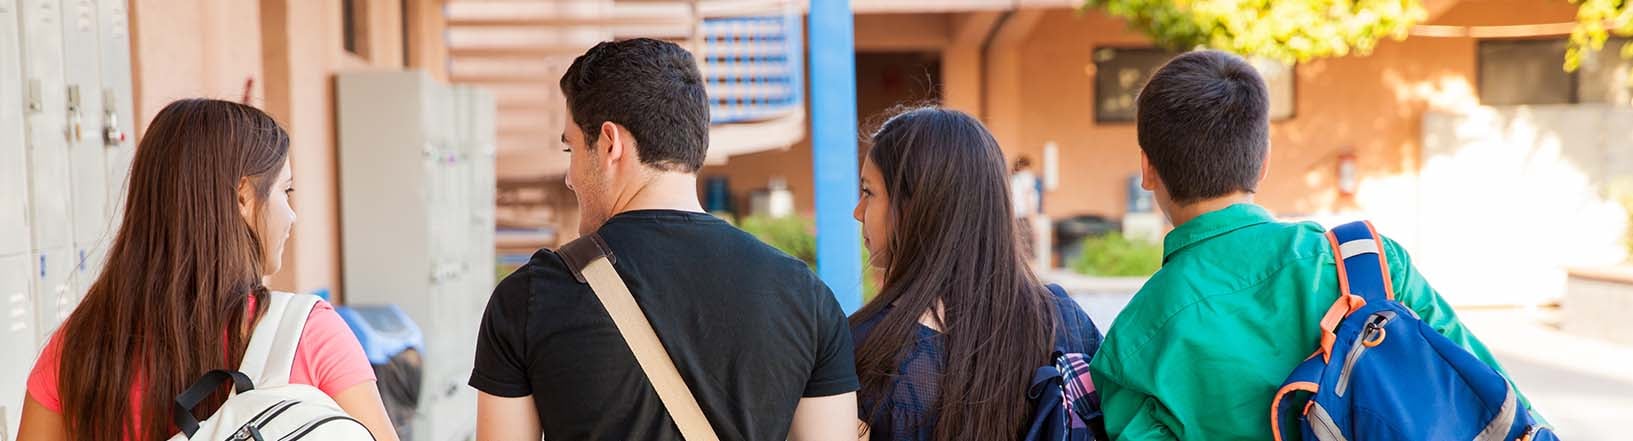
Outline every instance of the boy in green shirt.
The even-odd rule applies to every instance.
[[[1154,192],[1159,206],[1176,228],[1165,237],[1163,264],[1118,316],[1090,369],[1101,396],[1108,432],[1117,439],[1271,440],[1269,415],[1272,396],[1291,371],[1317,348],[1320,320],[1339,295],[1335,258],[1321,226],[1313,223],[1281,223],[1251,200],[1267,169],[1269,146],[1268,99],[1265,83],[1250,65],[1237,56],[1215,51],[1197,51],[1178,56],[1152,76],[1137,99],[1137,125],[1145,188]],[[1384,240],[1396,299],[1420,315],[1423,321],[1501,372],[1493,356],[1459,321],[1453,311],[1416,270],[1405,252],[1396,242]]]

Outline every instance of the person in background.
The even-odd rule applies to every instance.
[[[1037,235],[1045,228],[1038,228],[1037,222],[1042,218],[1043,190],[1043,183],[1037,174],[1032,171],[1032,163],[1030,157],[1021,154],[1014,163],[1010,180],[1011,199],[1013,203],[1022,243],[1024,255],[1031,259],[1034,265],[1043,268],[1046,263],[1037,258],[1039,241]]]
[[[294,190],[288,156],[290,137],[270,116],[255,108],[227,101],[194,99],[172,102],[155,116],[135,153],[123,221],[109,250],[106,265],[74,312],[51,338],[29,376],[19,440],[164,440],[179,432],[172,424],[176,397],[209,370],[239,367],[254,325],[264,312],[268,291],[262,280],[280,270],[284,245],[296,218],[288,199]],[[296,351],[289,381],[318,387],[381,440],[397,440],[376,386],[375,376],[358,340],[330,305],[321,301],[309,315]],[[203,406],[203,416],[214,412],[227,395],[220,392]]]
[[[1137,114],[1138,143],[1142,152],[1142,187],[1155,193],[1157,204],[1175,227],[1165,238],[1163,264],[1118,316],[1101,352],[1091,363],[1091,373],[1100,393],[1108,431],[1116,439],[1272,439],[1269,411],[1273,396],[1289,373],[1317,347],[1319,324],[1340,292],[1334,253],[1320,224],[1278,222],[1267,210],[1253,203],[1253,195],[1266,175],[1270,149],[1267,87],[1257,72],[1242,58],[1215,50],[1181,54],[1154,74],[1139,95]],[[1459,321],[1452,309],[1424,279],[1399,243],[1384,240],[1395,298],[1421,316],[1422,321],[1501,372],[1490,352]]]
[[[802,263],[703,211],[698,198],[697,174],[707,153],[709,120],[704,81],[691,54],[673,43],[647,39],[600,43],[575,60],[559,82],[568,107],[562,145],[571,154],[567,184],[578,196],[581,235],[597,234],[615,258],[614,265],[718,437],[724,440],[854,440],[857,383],[845,315],[827,286]],[[575,272],[555,250],[539,250],[528,263],[504,279],[494,291],[482,321],[470,385],[479,390],[477,440],[492,441],[583,440],[681,440],[679,429],[595,292],[575,278]]]
[[[884,274],[880,293],[851,318],[861,390],[859,416],[874,440],[1009,440],[1021,436],[1031,414],[1027,391],[1036,368],[1053,362],[1053,352],[1095,354],[1102,336],[1088,316],[1058,287],[1046,286],[1036,278],[1023,255],[1005,160],[996,140],[976,119],[957,111],[924,107],[890,118],[874,136],[861,171],[861,195],[853,216],[861,223],[873,266]]]

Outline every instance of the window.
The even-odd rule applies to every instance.
[[[1567,72],[1563,70],[1567,41],[1562,38],[1524,40],[1489,40],[1480,42],[1478,52],[1479,62],[1478,80],[1481,103],[1488,105],[1529,105],[1616,102],[1627,103],[1631,102],[1629,72],[1633,67],[1633,63],[1619,56],[1620,49],[1629,39],[1613,39],[1606,43],[1604,50],[1586,55],[1578,72]]]
[[[414,66],[411,62],[412,54],[412,48],[411,43],[418,41],[412,37],[412,32],[417,31],[419,27],[413,23],[413,18],[420,14],[410,12],[412,7],[417,6],[412,4],[410,0],[401,0],[400,5],[400,37],[401,57],[402,67],[406,68]]]
[[[1624,46],[1633,45],[1633,39],[1625,38],[1613,38],[1608,40],[1602,50],[1584,57],[1579,73],[1580,77],[1579,94],[1582,102],[1593,102],[1616,103],[1626,105],[1633,105],[1633,59],[1621,56]]]
[[[1154,48],[1100,48],[1095,53],[1095,121],[1102,123],[1135,122],[1137,96],[1149,77],[1178,53]],[[1266,81],[1270,100],[1270,116],[1273,121],[1294,117],[1296,105],[1295,85],[1296,79],[1294,66],[1272,60],[1254,59],[1249,61]]]
[[[1136,100],[1139,92],[1151,75],[1177,53],[1153,48],[1129,49],[1101,48],[1094,53],[1095,69],[1094,89],[1095,97],[1095,122],[1135,122]]]
[[[370,0],[340,0],[341,5],[343,46],[346,52],[366,58],[369,54],[369,24],[367,5]]]

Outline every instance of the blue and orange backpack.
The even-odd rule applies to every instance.
[[[1419,319],[1416,313],[1395,300],[1382,238],[1368,222],[1356,222],[1329,229],[1327,236],[1336,255],[1341,295],[1322,320],[1319,350],[1294,370],[1272,400],[1270,416],[1275,441],[1285,441],[1289,432],[1299,433],[1304,440],[1395,440],[1558,441],[1551,429],[1540,424],[1520,401],[1512,384],[1502,375]]]

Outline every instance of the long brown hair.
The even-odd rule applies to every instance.
[[[977,120],[960,112],[936,108],[920,108],[891,117],[873,136],[868,158],[880,169],[889,199],[893,229],[881,293],[850,318],[853,327],[882,315],[856,353],[863,402],[881,403],[863,412],[890,415],[883,407],[902,362],[915,343],[919,321],[925,312],[943,308],[939,320],[945,356],[934,409],[937,413],[934,439],[1006,440],[1018,437],[1030,413],[1026,393],[1032,372],[1048,360],[1054,334],[1055,306],[1046,288],[1034,277],[1023,255],[1011,202],[1006,163],[997,142]]]
[[[210,369],[236,368],[248,342],[242,328],[264,312],[266,290],[261,281],[266,266],[262,242],[240,211],[237,187],[247,177],[256,194],[253,211],[257,216],[289,154],[289,136],[271,117],[256,108],[226,101],[196,99],[173,102],[157,114],[139,145],[132,167],[123,221],[110,248],[105,269],[60,331],[61,362],[58,385],[68,432],[74,440],[120,440],[127,434],[138,440],[162,440],[172,435],[174,397]],[[132,420],[132,384],[141,384],[139,420]],[[221,392],[201,408],[201,414],[212,412],[226,396]],[[257,298],[257,311],[247,311],[251,297]],[[139,421],[140,434],[132,426]]]

